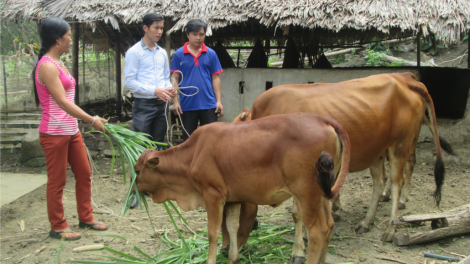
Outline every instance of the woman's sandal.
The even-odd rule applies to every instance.
[[[72,241],[81,239],[81,236],[77,236],[68,238],[61,235],[63,233],[75,233],[75,232],[71,230],[57,231],[50,230],[49,236],[53,238],[60,239],[64,239],[66,241]]]
[[[87,228],[98,231],[103,231],[108,230],[108,226],[106,224],[104,229],[102,229],[94,228],[94,226],[100,225],[100,222],[99,221],[95,222],[97,223],[89,224],[79,221],[79,227],[82,228]]]

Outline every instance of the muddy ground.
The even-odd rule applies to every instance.
[[[85,231],[78,229],[73,176],[70,170],[63,201],[66,209],[65,214],[71,228],[82,233],[82,240],[61,243],[58,239],[48,238],[49,225],[46,209],[46,186],[42,187],[1,208],[1,263],[64,263],[71,259],[97,259],[96,254],[110,254],[105,252],[88,252],[76,253],[71,250],[82,245],[102,244],[126,253],[138,255],[133,249],[134,244],[152,256],[157,254],[162,243],[159,237],[154,237],[153,232],[144,210],[137,209],[131,210],[123,217],[118,218],[128,185],[124,185],[121,170],[118,166],[111,177],[105,176],[109,171],[111,159],[100,156],[94,160],[98,168],[93,177],[93,199],[96,218],[108,224],[109,230],[105,232]],[[424,263],[424,251],[448,256],[451,252],[470,256],[470,235],[462,235],[426,244],[400,247],[390,243],[382,243],[380,239],[389,218],[391,205],[388,201],[380,204],[375,220],[375,224],[369,233],[358,235],[354,230],[356,225],[365,217],[372,191],[372,182],[369,171],[349,174],[341,192],[343,207],[341,211],[342,219],[336,223],[332,238],[347,237],[340,239],[332,239],[331,244],[336,255],[328,254],[327,262],[332,263],[352,262],[357,263],[392,263],[378,258],[384,257],[398,260],[404,263]],[[470,168],[468,160],[470,156],[470,143],[453,143],[458,157],[445,156],[446,164],[446,177],[441,206],[437,208],[431,195],[435,187],[433,172],[433,159],[434,145],[428,141],[418,144],[417,156],[418,161],[413,174],[409,199],[404,210],[399,210],[399,215],[407,215],[438,212],[449,210],[458,206],[470,203]],[[264,221],[274,224],[292,224],[291,211],[291,199],[277,208],[262,206],[258,214],[264,216],[279,215]],[[31,168],[21,166],[19,154],[1,154],[1,172],[39,173],[47,171],[45,167]],[[176,239],[177,235],[162,205],[152,203],[149,208],[157,230],[169,229],[171,239]],[[206,213],[198,211],[183,213],[192,229],[205,228],[207,223]],[[424,226],[402,227],[398,229],[398,234],[418,232],[431,229],[427,222]],[[119,238],[96,236],[100,234],[112,234],[126,237],[130,244]],[[25,231],[21,232],[18,221],[25,221]],[[283,235],[287,238],[293,238],[293,232]],[[41,253],[34,253],[43,246],[47,246]],[[180,229],[187,229],[182,224]]]

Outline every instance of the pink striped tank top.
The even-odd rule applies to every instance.
[[[46,86],[39,81],[38,74],[41,65],[46,62],[52,62],[58,68],[59,74],[59,78],[65,90],[67,99],[74,104],[75,88],[76,83],[74,78],[68,73],[63,72],[61,68],[50,58],[47,56],[43,56],[39,61],[35,73],[35,79],[36,87],[42,110],[42,115],[40,124],[38,129],[42,133],[52,135],[74,135],[79,131],[78,126],[77,119],[62,110],[49,92]]]

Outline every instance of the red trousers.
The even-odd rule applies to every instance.
[[[84,222],[88,222],[93,221],[91,201],[91,171],[87,156],[85,147],[80,132],[72,136],[65,136],[49,135],[40,133],[40,141],[45,153],[48,179],[47,184],[47,205],[48,215],[52,230],[60,230],[68,227],[67,221],[64,218],[64,209],[62,201],[64,187],[65,187],[67,175],[67,163],[69,163],[76,179],[75,192],[76,196],[79,221]]]

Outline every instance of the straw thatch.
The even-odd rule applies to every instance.
[[[470,28],[470,1],[466,0],[333,0],[172,0],[58,0],[47,0],[43,3],[39,0],[6,0],[2,16],[8,19],[35,18],[42,19],[51,16],[59,16],[70,21],[88,21],[92,27],[98,22],[110,23],[115,29],[120,29],[120,24],[139,24],[144,14],[151,11],[157,12],[166,17],[171,17],[175,24],[168,33],[182,29],[186,22],[193,18],[199,18],[208,22],[212,30],[247,21],[251,18],[257,20],[263,25],[276,28],[288,25],[298,26],[311,29],[323,29],[335,33],[345,30],[374,30],[388,35],[392,29],[397,29],[415,34],[421,29],[425,37],[431,32],[443,43],[452,44],[460,41],[461,34]]]

